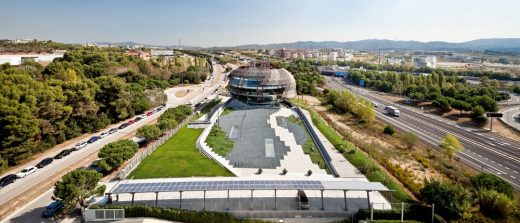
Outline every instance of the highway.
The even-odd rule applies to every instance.
[[[502,137],[477,129],[462,127],[450,120],[421,112],[420,110],[394,103],[382,98],[378,94],[363,88],[348,84],[345,79],[336,77],[328,77],[327,75],[326,79],[329,86],[336,89],[348,89],[360,96],[370,101],[376,102],[380,105],[376,108],[377,117],[387,124],[391,124],[399,129],[416,134],[421,140],[438,148],[438,146],[446,134],[450,133],[457,137],[463,145],[465,149],[457,155],[462,161],[480,171],[492,173],[497,175],[511,184],[515,189],[520,190],[520,143],[506,138]],[[399,108],[401,113],[400,117],[389,116],[383,108],[389,105]]]
[[[0,190],[0,205],[1,209],[7,209],[9,206],[16,205],[17,201],[12,199],[23,193],[36,187],[43,182],[56,174],[81,161],[92,154],[97,152],[105,145],[120,139],[132,132],[145,125],[151,123],[161,115],[166,109],[147,117],[142,120],[131,125],[126,128],[97,141],[78,151],[76,151],[61,159],[56,160],[51,164],[22,179],[19,179],[15,182],[1,189]],[[201,101],[206,97],[214,93],[214,90],[219,88],[223,82],[224,75],[221,75],[223,69],[221,65],[216,65],[213,74],[202,84],[194,86],[190,86],[177,88],[171,88],[164,91],[169,96],[165,107],[174,107],[179,105],[188,103],[190,101],[194,103]],[[37,208],[33,206],[51,202],[50,196],[44,196],[35,201],[31,202],[31,205],[19,204],[24,207],[23,209],[28,211]],[[176,91],[191,89],[190,94],[177,99],[174,95]],[[34,165],[41,160],[36,160],[27,164],[26,166]],[[16,173],[17,170],[12,170],[4,174]],[[24,211],[17,210],[20,214],[24,214]],[[126,122],[121,122],[113,126],[117,126]],[[89,139],[86,136],[82,141]],[[99,135],[102,131],[95,134]],[[50,194],[48,191],[46,194]]]
[[[506,123],[513,128],[514,128],[520,131],[520,96],[517,94],[510,93],[511,99],[508,100],[500,103],[500,104],[504,107],[499,111],[503,113],[503,118],[499,118]]]

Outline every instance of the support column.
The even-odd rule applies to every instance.
[[[159,192],[155,192],[156,196],[155,202],[155,206],[159,205],[158,204],[158,196]]]
[[[275,196],[274,197],[274,210],[278,209],[277,208],[277,191],[275,188],[274,193]]]
[[[205,205],[206,201],[205,203],[206,199],[206,190],[202,191],[204,192],[203,201],[203,210],[206,210]]]
[[[324,190],[321,190],[321,210],[324,210],[324,201],[323,194]]]
[[[135,193],[131,193],[132,197],[131,204],[132,206],[134,203],[134,197]]]
[[[253,210],[253,191],[255,190],[251,190],[251,195],[250,206],[250,210]]]
[[[179,209],[182,209],[182,192],[184,191],[179,191],[180,195],[180,198]]]
[[[229,212],[230,208],[230,199],[229,190],[227,190],[227,209]]]
[[[371,206],[370,195],[369,193],[371,192],[367,190],[366,192],[367,194],[367,200],[368,208],[372,207]]]
[[[346,194],[347,190],[343,190],[344,194],[344,205],[345,207],[344,208],[346,212],[348,209],[347,197]]]

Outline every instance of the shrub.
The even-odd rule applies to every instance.
[[[261,168],[259,168],[257,172],[257,174],[262,174],[263,173],[263,169]]]
[[[136,135],[137,137],[146,139],[148,141],[156,138],[160,136],[161,134],[161,129],[157,126],[159,125],[145,125],[137,130]]]
[[[493,174],[487,173],[480,173],[480,174],[470,177],[470,181],[474,187],[478,190],[493,190],[497,192],[502,193],[510,197],[511,199],[513,196],[513,189],[511,185],[507,182],[497,176]]]
[[[160,129],[160,130],[164,132],[165,131],[173,129],[178,125],[177,121],[174,119],[161,119],[158,121],[158,125]]]
[[[284,168],[282,171],[282,175],[286,175],[288,171]]]
[[[421,195],[426,203],[434,203],[438,209],[441,215],[450,219],[457,219],[463,216],[467,212],[471,205],[469,193],[459,184],[444,184],[435,180],[430,182],[426,182],[425,186],[419,191]]]
[[[385,134],[392,135],[395,133],[395,128],[392,126],[389,125],[385,126],[383,133]]]
[[[308,176],[311,176],[312,174],[312,170],[308,170],[307,173]]]
[[[407,133],[402,134],[400,138],[401,143],[405,145],[406,149],[410,150],[418,143],[419,139],[415,134],[410,132],[405,132]]]
[[[483,190],[479,191],[478,196],[480,207],[480,211],[485,215],[492,218],[507,218],[515,209],[515,202],[510,198],[506,195],[493,190]]]

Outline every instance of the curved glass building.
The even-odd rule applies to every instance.
[[[296,96],[296,83],[294,78],[291,73],[284,69],[259,68],[255,67],[241,67],[234,70],[228,75],[229,81],[228,88],[232,97],[249,104],[273,104],[280,100],[291,98]]]

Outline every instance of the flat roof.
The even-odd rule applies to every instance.
[[[129,180],[118,184],[109,194],[136,193],[170,192],[185,191],[209,191],[232,190],[337,190],[360,191],[392,191],[379,182],[354,181],[340,180],[263,180],[249,179],[245,180],[241,179],[234,180],[199,180],[187,181],[183,180],[177,181],[162,181],[158,178],[157,181],[140,182],[137,180]]]

